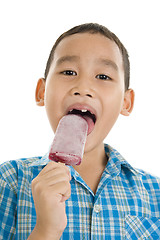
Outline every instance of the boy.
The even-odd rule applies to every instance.
[[[97,24],[83,24],[72,29],[62,35],[56,42],[52,50],[46,68],[45,77],[38,80],[36,91],[36,101],[39,106],[45,106],[48,118],[54,133],[60,119],[72,109],[87,110],[95,114],[96,121],[92,124],[92,128],[87,138],[82,163],[78,166],[66,166],[61,163],[49,161],[48,156],[12,161],[2,164],[0,171],[0,227],[0,239],[43,239],[47,240],[52,239],[122,239],[159,239],[160,233],[160,180],[144,172],[135,169],[115,150],[108,145],[104,145],[103,141],[110,131],[120,114],[127,116],[132,112],[134,100],[134,91],[129,88],[129,63],[127,51],[117,37],[106,28]]]

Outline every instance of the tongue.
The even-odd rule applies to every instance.
[[[84,115],[83,118],[87,121],[88,125],[88,131],[87,135],[88,135],[93,131],[95,123],[94,125],[94,123],[92,119],[88,116]]]

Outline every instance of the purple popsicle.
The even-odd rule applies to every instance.
[[[67,115],[63,117],[62,118],[59,122],[58,126],[56,130],[55,135],[49,154],[49,159],[58,162],[62,162],[66,164],[67,165],[79,165],[81,162],[83,157],[84,149],[86,141],[88,129],[88,125],[87,121],[81,116],[72,114],[71,115]]]

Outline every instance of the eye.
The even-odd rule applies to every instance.
[[[107,75],[104,74],[100,74],[95,77],[102,80],[113,80]]]
[[[70,70],[66,70],[60,73],[63,73],[61,74],[72,76],[76,76],[78,74],[74,71]]]

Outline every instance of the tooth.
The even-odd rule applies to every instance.
[[[87,110],[80,110],[83,112],[87,112]]]

